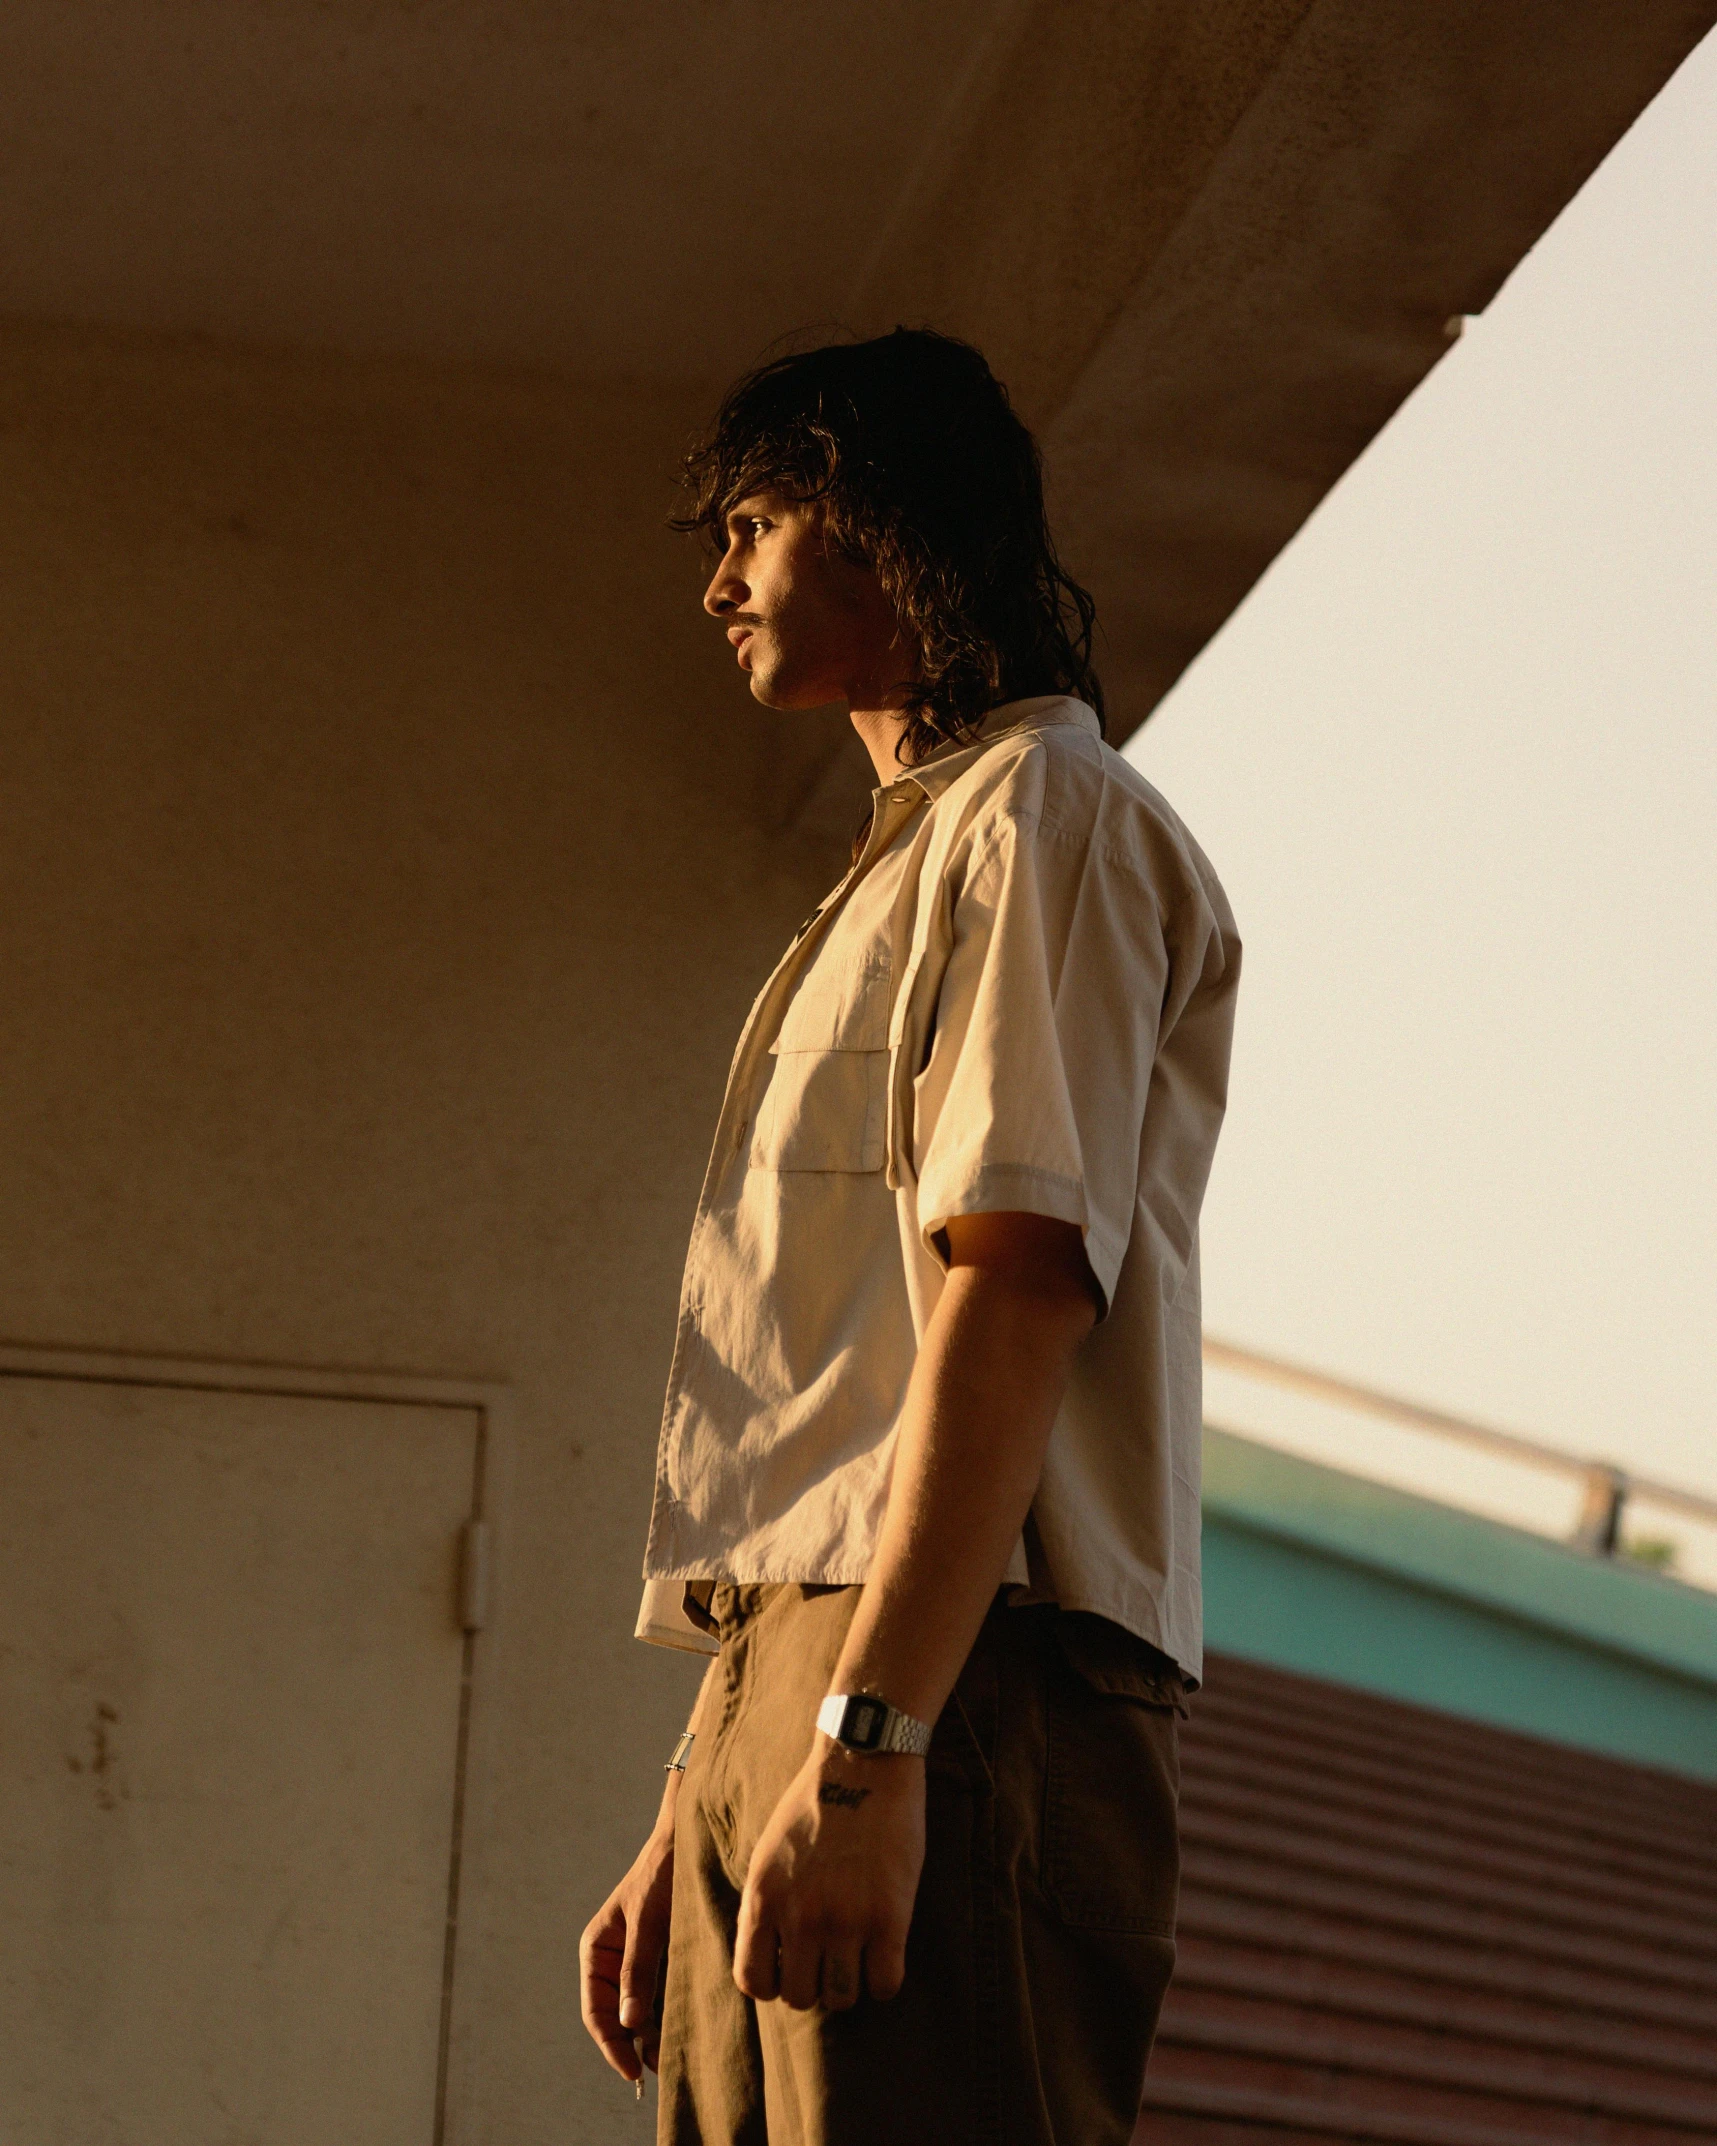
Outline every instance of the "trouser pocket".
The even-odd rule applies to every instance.
[[[1053,1620],[1054,1644],[1046,1650],[1046,1758],[1041,1873],[1046,1897],[1063,1922],[1084,1928],[1172,1937],[1178,1902],[1178,1718],[1174,1697],[1149,1653],[1123,1629],[1097,1617],[1067,1612]]]

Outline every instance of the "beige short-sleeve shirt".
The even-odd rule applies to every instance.
[[[1102,1613],[1172,1656],[1192,1681],[1200,1675],[1199,1504],[1201,1357],[1197,1223],[1225,1101],[1240,944],[1216,874],[1166,803],[1102,738],[1083,703],[1050,697],[995,710],[972,744],[940,755],[879,790],[863,853],[797,938],[753,1005],[736,1053],[690,1241],[660,1443],[638,1636],[694,1649],[712,1644],[682,1608],[688,1581],[860,1583],[868,1574],[886,1504],[894,1439],[918,1345],[947,1273],[938,1233],[952,1215],[1022,1209],[1079,1225],[1106,1313],[1078,1352],[1037,1495],[1005,1576],[1016,1598]]]

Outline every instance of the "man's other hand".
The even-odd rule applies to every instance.
[[[582,2018],[610,2065],[629,2082],[638,2081],[645,2065],[655,2071],[659,2057],[659,2027],[655,2008],[658,1980],[669,1933],[674,1853],[672,1826],[657,1826],[628,1873],[583,1931],[580,1948]]]
[[[776,1807],[751,1856],[738,1925],[733,1977],[741,1990],[756,2001],[777,1999],[798,2010],[850,2008],[865,1990],[876,2000],[894,1997],[904,1980],[906,1940],[925,1851],[925,1768],[919,1757],[851,1755],[818,1731],[814,1750]]]

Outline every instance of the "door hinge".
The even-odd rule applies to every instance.
[[[459,1612],[461,1628],[469,1634],[484,1629],[488,1618],[491,1563],[490,1531],[487,1521],[472,1517],[463,1524],[460,1537],[459,1574]]]

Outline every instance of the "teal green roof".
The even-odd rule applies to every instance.
[[[1717,1597],[1642,1567],[1593,1556],[1563,1544],[1208,1428],[1205,1435],[1206,1621],[1210,1646],[1645,1762],[1717,1778]]]

